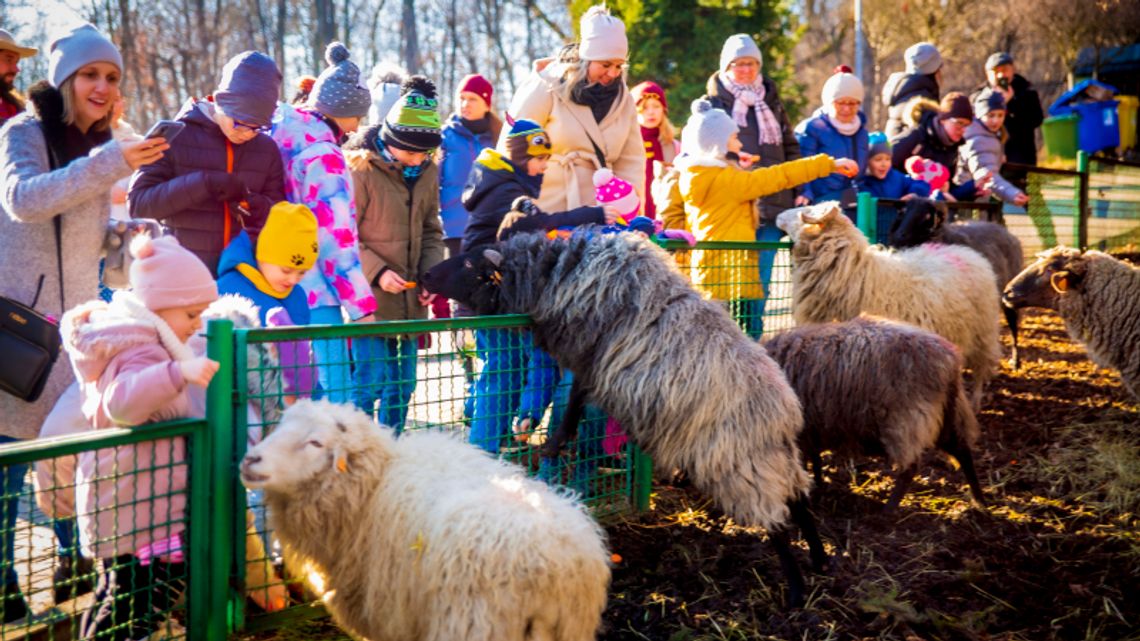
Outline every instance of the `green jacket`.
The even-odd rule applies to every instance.
[[[362,268],[377,301],[376,320],[402,320],[427,318],[427,307],[419,304],[417,296],[423,289],[418,285],[423,273],[444,259],[444,247],[439,209],[439,172],[434,162],[427,163],[411,191],[403,180],[400,164],[386,161],[374,151],[365,148],[345,152],[353,178]],[[417,282],[417,286],[397,295],[380,290],[377,279],[385,268],[393,270],[405,280]]]

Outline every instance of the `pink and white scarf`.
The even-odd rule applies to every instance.
[[[758,127],[758,140],[761,145],[767,144],[771,145],[782,144],[782,133],[780,124],[764,99],[766,94],[763,77],[759,75],[751,85],[742,85],[735,83],[727,73],[722,71],[718,74],[721,83],[734,97],[732,116],[736,124],[742,128],[747,126],[747,112],[749,107],[755,108]]]

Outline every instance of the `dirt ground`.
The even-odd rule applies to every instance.
[[[1140,407],[1123,390],[1115,373],[1094,367],[1055,315],[1031,312],[1023,317],[1022,370],[1015,372],[1005,363],[991,387],[980,418],[984,435],[974,454],[990,506],[987,511],[971,509],[963,476],[940,456],[930,455],[898,512],[885,515],[882,507],[892,487],[889,469],[879,461],[825,462],[825,485],[813,492],[813,509],[833,562],[827,575],[807,575],[810,596],[805,609],[785,611],[783,581],[776,558],[760,533],[733,525],[692,488],[657,487],[652,512],[607,526],[612,551],[619,555],[600,639],[607,641],[788,640],[929,640],[1008,641],[1140,639]],[[248,639],[347,639],[327,620]],[[806,546],[798,551],[806,568]]]

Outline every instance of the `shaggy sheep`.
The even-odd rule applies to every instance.
[[[242,459],[241,478],[247,487],[265,490],[272,528],[283,544],[288,565],[312,577],[336,623],[353,634],[373,640],[471,641],[594,640],[605,605],[610,572],[603,533],[576,501],[524,476],[522,469],[486,456],[483,452],[441,432],[410,432],[397,440],[389,429],[377,427],[366,415],[348,406],[302,399],[284,412],[280,426]]]
[[[948,212],[944,203],[927,199],[913,199],[907,202],[902,215],[891,225],[889,241],[890,247],[907,248],[931,242],[965,246],[975,250],[989,261],[994,271],[999,294],[1003,291],[1006,284],[1023,269],[1023,250],[1020,241],[1002,225],[985,221],[964,221],[947,224]],[[1003,304],[1002,310],[1011,333],[1012,345],[1012,366],[1019,369],[1018,310]]]
[[[662,470],[682,469],[738,523],[767,528],[789,584],[789,603],[802,604],[804,583],[788,541],[789,513],[807,539],[815,568],[822,568],[827,559],[805,501],[811,481],[802,465],[796,439],[802,427],[801,407],[778,365],[732,321],[724,307],[700,296],[663,250],[635,234],[598,234],[585,229],[564,240],[549,241],[537,235],[516,235],[495,249],[477,249],[449,259],[429,270],[422,279],[428,290],[460,301],[481,314],[522,313],[532,316],[534,342],[575,375],[563,426],[545,444],[549,456],[574,434],[586,398],[623,426],[633,442],[648,452]]]
[[[954,345],[938,335],[910,325],[864,315],[852,320],[838,323],[811,324],[779,333],[764,342],[766,350],[781,366],[804,406],[804,429],[798,442],[812,463],[817,485],[822,483],[821,450],[831,450],[838,456],[885,453],[889,462],[900,468],[887,508],[897,508],[925,451],[935,445],[959,461],[976,505],[984,505],[984,498],[973,464],[971,447],[979,435],[978,423],[961,386],[962,357]]]
[[[840,211],[835,202],[781,212],[776,224],[793,239],[793,310],[798,323],[849,320],[864,312],[910,323],[939,334],[958,346],[974,379],[971,399],[975,412],[980,406],[984,385],[994,375],[1000,356],[999,327],[999,299],[990,285],[996,278],[988,262],[974,250],[958,246],[931,244],[897,252],[869,245],[866,239]]]
[[[1058,311],[1072,337],[1085,345],[1092,360],[1099,365],[1120,370],[1124,386],[1140,402],[1140,269],[1100,252],[1057,247],[1037,255],[1038,259],[1006,285],[1003,300],[1005,304],[1014,308],[1041,307]]]

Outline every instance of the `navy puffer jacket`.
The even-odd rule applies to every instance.
[[[225,245],[224,233],[225,217],[223,204],[208,189],[206,178],[208,172],[227,172],[227,140],[218,126],[199,106],[201,102],[190,99],[175,118],[187,125],[172,142],[171,147],[159,161],[142,167],[133,175],[129,189],[128,206],[132,218],[154,218],[164,223],[183,246],[199,257],[216,277],[219,259]],[[233,173],[240,177],[249,191],[265,197],[270,205],[285,200],[283,163],[277,146],[267,134],[259,134],[244,144],[233,146]],[[264,224],[265,209],[261,214],[245,220],[245,227],[253,243]],[[242,228],[236,221],[231,221],[232,235],[236,235]]]

